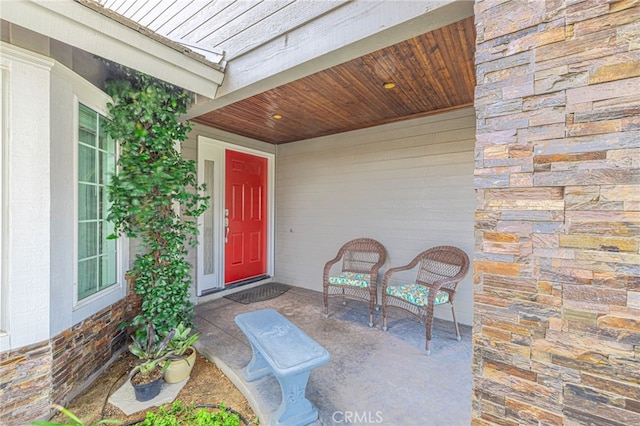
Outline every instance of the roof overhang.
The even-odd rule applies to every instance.
[[[473,15],[474,5],[472,1],[442,0],[438,1],[379,1],[375,2],[363,1],[346,2],[342,7],[335,8],[311,23],[298,28],[229,61],[226,68],[226,78],[215,99],[200,99],[187,111],[187,117],[192,118],[340,64],[374,51],[408,39]]]
[[[1,9],[2,19],[112,61],[148,74],[208,98],[214,98],[225,74],[218,70],[214,66],[185,54],[113,19],[72,0],[60,1],[13,0],[9,2],[2,2]]]

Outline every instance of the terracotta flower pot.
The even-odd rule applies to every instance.
[[[164,373],[164,380],[168,383],[177,383],[182,381],[189,377],[196,360],[196,350],[191,346],[187,351],[188,355],[182,358],[176,359],[172,359]]]

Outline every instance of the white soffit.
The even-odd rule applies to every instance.
[[[214,64],[208,65],[203,61],[192,58],[133,29],[128,27],[73,0],[46,1],[48,0],[13,0],[8,2],[2,1],[1,8],[2,19],[102,57],[156,77],[203,96],[214,98],[218,88],[224,77],[224,73],[214,68]]]

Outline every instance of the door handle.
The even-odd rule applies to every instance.
[[[228,217],[225,217],[225,243],[229,242],[228,241],[229,227],[229,221]],[[228,214],[228,210],[227,209],[226,214]]]

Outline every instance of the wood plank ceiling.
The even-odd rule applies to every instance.
[[[284,85],[191,119],[195,122],[273,144],[279,144],[334,134],[432,114],[472,105],[475,85],[474,55],[475,49],[475,30],[472,17],[463,20]],[[383,83],[394,82],[395,88],[385,90]],[[274,119],[275,114],[281,115],[282,119]]]
[[[472,105],[475,85],[474,55],[475,51],[475,32],[473,16],[422,35],[239,101],[194,118],[194,122],[273,144],[279,144],[340,133],[441,112]],[[291,0],[244,2],[212,0],[189,2],[162,0],[151,2],[135,0],[99,0],[104,6],[162,35],[205,54],[215,61],[220,61],[222,49],[226,61],[248,53],[252,46],[261,44],[294,26],[301,25],[330,10],[346,4],[344,0],[309,2]],[[383,89],[383,83],[395,83],[394,89]],[[274,22],[281,22],[283,26],[263,26]]]

